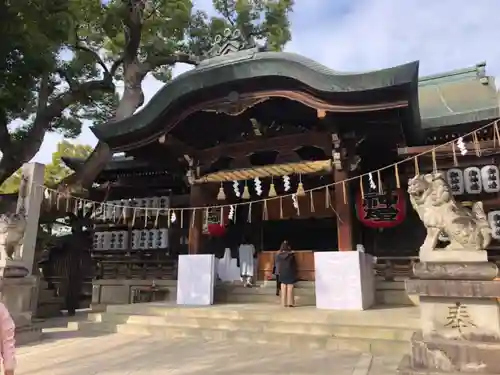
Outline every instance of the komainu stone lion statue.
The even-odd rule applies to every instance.
[[[13,213],[15,214],[4,214],[0,215],[0,250],[2,254],[2,259],[8,259],[12,260],[14,255],[19,249],[22,244],[26,227],[26,219],[24,215]]]
[[[427,230],[427,236],[419,251],[424,252],[436,250],[438,238],[441,232],[447,234],[450,243],[445,250],[483,250],[490,244],[492,237],[492,231],[490,227],[481,202],[474,203],[471,210],[465,207],[455,200],[443,173],[439,171],[431,174],[418,175],[408,181],[408,191],[411,203]]]

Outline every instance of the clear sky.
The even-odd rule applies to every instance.
[[[470,66],[486,60],[488,74],[500,77],[500,30],[496,18],[500,13],[500,0],[295,0],[296,6],[291,17],[292,27],[292,40],[286,47],[286,51],[302,54],[336,70],[343,71],[360,71],[380,69],[415,60],[420,60],[420,71],[422,75],[437,73]],[[45,163],[49,161],[57,143],[62,137],[49,133],[34,160]],[[150,76],[143,83],[147,101],[161,88],[162,84]],[[86,126],[81,135],[75,142],[94,145],[98,142]],[[211,0],[199,0],[195,2],[197,8],[211,11]],[[180,66],[175,69],[177,73],[186,70],[187,66]]]

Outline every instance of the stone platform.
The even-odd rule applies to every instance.
[[[18,367],[15,375],[110,375],[114,374],[131,375],[164,375],[168,374],[183,375],[231,375],[235,374],[272,375],[387,375],[394,373],[401,356],[373,356],[367,353],[344,351],[293,349],[278,346],[272,347],[249,343],[237,343],[230,341],[209,342],[198,338],[190,339],[166,340],[162,337],[146,336],[142,337],[120,334],[89,335],[65,330],[52,330],[44,333],[45,339],[37,345],[27,346],[18,349]]]
[[[72,323],[73,328],[89,332],[116,332],[146,336],[159,336],[167,338],[194,337],[212,340],[232,340],[236,342],[249,342],[265,344],[275,344],[291,348],[350,350],[375,354],[408,354],[410,339],[419,326],[419,316],[418,309],[414,307],[386,308],[350,312],[344,311],[320,311],[313,307],[299,307],[286,309],[274,304],[229,304],[206,307],[179,307],[173,304],[163,303],[146,303],[142,304],[108,306],[104,313],[97,313],[89,315],[89,321]]]

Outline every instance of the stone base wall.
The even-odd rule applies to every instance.
[[[107,279],[105,280],[94,280],[92,286],[92,300],[91,305],[93,310],[98,310],[108,305],[125,304],[130,304],[134,302],[134,298],[138,298],[138,294],[144,294],[139,298],[148,298],[148,289],[154,288],[159,289],[154,298],[165,301],[176,301],[177,283],[175,280],[154,280],[154,285],[152,280],[122,279]]]
[[[16,326],[16,340],[18,344],[24,344],[41,339],[41,331],[32,327],[32,317],[37,304],[38,288],[38,279],[35,275],[21,278],[5,278],[3,281],[1,296],[2,301],[6,306],[15,322]]]

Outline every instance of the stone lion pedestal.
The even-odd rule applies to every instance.
[[[16,325],[16,344],[20,345],[37,341],[41,338],[41,330],[32,325],[32,315],[37,303],[38,280],[37,276],[27,275],[23,269],[26,270],[19,262],[6,260],[6,261],[0,260],[0,273],[4,274],[1,284],[1,297],[2,301],[7,307]]]
[[[500,310],[497,298],[500,294],[500,282],[493,280],[497,277],[498,271],[496,264],[488,263],[486,251],[457,251],[435,250],[426,254],[421,254],[421,262],[414,265],[415,279],[407,280],[406,289],[409,294],[416,294],[420,296],[421,323],[422,330],[415,333],[411,340],[411,354],[403,359],[398,371],[400,375],[435,374],[500,374]]]

